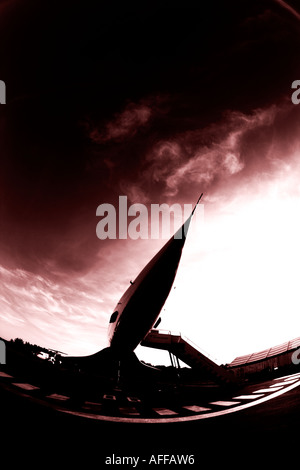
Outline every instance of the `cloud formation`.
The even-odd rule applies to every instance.
[[[226,184],[230,182],[234,185],[237,181],[236,175],[242,175],[248,172],[249,168],[253,168],[253,159],[257,163],[256,171],[260,172],[262,167],[269,164],[271,149],[273,141],[270,137],[276,131],[280,132],[282,123],[276,124],[275,120],[280,120],[280,116],[285,114],[287,119],[294,109],[285,100],[282,104],[254,110],[248,114],[237,111],[227,111],[219,121],[197,129],[174,133],[171,139],[161,140],[148,149],[141,169],[139,181],[135,185],[139,184],[140,191],[154,189],[146,181],[159,185],[161,193],[165,198],[182,197],[187,187],[193,193],[197,193],[196,187],[208,193],[219,183]],[[254,135],[256,140],[249,147],[249,141]],[[264,135],[267,147],[263,148]],[[259,156],[260,164],[255,153]],[[195,128],[195,122],[191,125]]]
[[[137,9],[127,2],[111,3],[80,1],[72,5],[62,0],[57,9],[52,2],[31,0],[24,5],[21,1],[6,2],[1,18],[0,50],[3,78],[7,86],[7,104],[0,109],[0,184],[0,261],[2,281],[0,305],[2,335],[30,334],[30,340],[44,342],[47,324],[52,334],[50,348],[64,340],[66,330],[73,331],[67,349],[80,340],[80,331],[85,331],[94,349],[104,330],[111,310],[129,283],[159,247],[158,241],[100,241],[96,235],[96,209],[101,202],[117,205],[119,195],[128,195],[128,203],[194,203],[201,192],[205,193],[205,203],[219,211],[229,202],[241,196],[247,198],[254,188],[262,193],[267,181],[287,192],[298,191],[294,175],[298,174],[300,111],[290,103],[290,85],[300,74],[298,51],[300,46],[299,21],[277,2],[244,0],[238,1],[186,2],[180,6],[154,1]]]
[[[121,142],[126,139],[132,138],[139,130],[147,124],[151,116],[151,107],[142,104],[136,105],[131,103],[121,112],[116,114],[113,119],[103,125],[103,128],[92,128],[89,132],[89,137],[94,143],[99,144],[110,142],[110,141]]]
[[[60,349],[64,347],[70,352],[70,345],[74,339],[74,335],[78,335],[77,346],[72,350],[83,353],[87,349],[91,353],[97,342],[103,344],[106,333],[100,326],[106,321],[106,314],[104,306],[107,300],[99,295],[99,291],[93,289],[92,284],[82,279],[68,279],[53,281],[46,277],[28,272],[20,269],[10,270],[0,266],[1,284],[0,298],[2,322],[9,327],[9,331],[14,331],[14,337],[21,337],[25,334],[30,338],[39,337],[44,346]],[[93,340],[90,347],[86,344],[86,332],[88,328],[93,334]],[[59,330],[64,332],[64,342],[57,341],[56,337]],[[49,325],[53,326],[49,330]]]

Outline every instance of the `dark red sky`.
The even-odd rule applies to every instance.
[[[63,347],[73,349],[83,340],[82,349],[96,348],[96,336],[102,337],[111,311],[129,281],[155,251],[159,244],[127,241],[100,241],[96,236],[96,207],[102,203],[116,204],[119,195],[127,195],[130,203],[194,203],[201,192],[205,193],[207,208],[218,209],[218,204],[255,181],[277,174],[292,157],[298,144],[299,108],[291,103],[291,83],[300,77],[300,20],[276,1],[235,0],[202,2],[184,1],[121,2],[9,0],[0,3],[0,78],[6,82],[8,103],[0,108],[1,169],[0,178],[0,263],[3,277],[0,334],[5,337],[22,336],[36,342],[45,343],[49,332],[49,348],[62,341],[58,330],[75,328]],[[85,340],[77,337],[85,330]]]

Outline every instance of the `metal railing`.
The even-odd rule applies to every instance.
[[[161,334],[172,336],[177,336],[184,340],[187,343],[202,354],[207,357],[212,361],[218,364],[221,361],[219,361],[209,353],[202,348],[200,347],[194,342],[185,336],[181,334],[182,333],[178,331],[176,332],[170,330],[152,329],[150,333]]]

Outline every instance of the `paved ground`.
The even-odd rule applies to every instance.
[[[82,461],[88,469],[96,460],[96,467],[104,468],[106,458],[119,455],[140,456],[139,468],[143,468],[149,461],[152,455],[193,455],[198,467],[208,467],[203,461],[204,457],[214,464],[227,463],[240,468],[251,461],[257,462],[259,451],[259,463],[264,457],[268,463],[284,457],[285,464],[298,462],[298,451],[300,420],[300,373],[246,386],[235,391],[215,390],[188,394],[178,391],[149,395],[129,394],[117,388],[99,393],[96,400],[83,400],[80,404],[59,390],[50,390],[24,378],[9,374],[9,370],[2,366],[0,376],[0,388],[3,449],[9,449],[10,458],[17,460],[26,458],[40,466],[36,449],[43,449],[43,459],[56,463],[66,459],[69,464]],[[175,465],[175,463],[160,462],[160,465]],[[236,455],[241,448],[244,454]],[[152,465],[159,464],[152,459]]]
[[[0,384],[6,391],[30,400],[40,406],[50,407],[58,412],[92,420],[131,423],[154,423],[158,424],[195,421],[214,418],[229,414],[236,413],[270,401],[300,386],[300,373],[275,379],[261,384],[253,384],[234,391],[229,392],[223,389],[210,391],[214,394],[214,399],[207,389],[204,396],[200,391],[189,396],[177,389],[172,392],[165,393],[157,391],[154,396],[134,395],[130,395],[119,388],[110,389],[105,393],[99,392],[96,402],[82,399],[80,403],[72,398],[72,394],[67,395],[60,393],[59,389],[50,393],[47,387],[43,389],[34,383],[27,382],[2,370],[0,374]]]

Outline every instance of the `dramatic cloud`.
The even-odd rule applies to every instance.
[[[283,126],[282,117],[291,120],[295,110],[291,104],[285,100],[280,104],[271,106],[264,109],[257,109],[248,114],[236,111],[227,111],[218,122],[196,129],[176,133],[174,132],[172,140],[161,140],[148,150],[144,161],[138,182],[134,184],[135,189],[139,183],[140,197],[144,200],[148,198],[142,192],[148,190],[150,195],[154,187],[147,184],[149,180],[159,186],[162,195],[169,199],[176,197],[183,198],[187,187],[192,195],[202,190],[208,195],[214,190],[216,184],[229,184],[236,186],[239,181],[236,177],[239,173],[241,177],[251,171],[259,173],[264,168],[270,167],[269,171],[273,171],[270,161],[276,159],[275,154],[280,143],[275,141],[272,135],[277,132],[284,132],[281,128]],[[256,160],[256,170],[253,170],[253,160]]]
[[[90,130],[89,136],[92,141],[99,144],[111,141],[121,142],[122,140],[131,138],[138,132],[140,128],[146,125],[151,116],[151,110],[148,106],[142,105],[135,106],[131,104],[126,107],[124,111],[116,115],[113,120],[105,124],[104,129],[100,129],[95,128]]]
[[[93,289],[91,281],[87,283],[84,279],[73,279],[68,281],[59,279],[56,283],[44,277],[18,269],[10,271],[0,266],[1,284],[0,300],[1,306],[1,318],[3,323],[9,326],[9,331],[14,331],[14,336],[22,337],[25,333],[29,339],[39,337],[43,343],[49,347],[64,348],[70,353],[70,346],[78,334],[77,347],[73,348],[73,352],[93,351],[97,343],[102,344],[106,334],[100,325],[106,321],[106,313],[103,309],[103,303],[105,309],[105,297],[101,297],[97,291]],[[59,331],[64,331],[64,342],[57,342],[56,337]],[[90,346],[87,340],[88,330],[90,330]],[[53,328],[48,330],[51,323]]]
[[[261,201],[284,198],[288,201],[298,197],[300,109],[291,103],[291,83],[300,77],[299,57],[300,33],[297,11],[286,2],[264,0],[260,2],[232,0],[165,5],[158,1],[136,7],[130,3],[75,2],[15,1],[2,3],[0,36],[1,78],[6,84],[8,103],[0,108],[0,222],[0,260],[2,284],[0,299],[0,333],[5,337],[21,336],[34,342],[70,352],[92,352],[104,346],[107,321],[116,303],[130,282],[162,244],[162,240],[99,240],[96,235],[97,218],[96,209],[101,203],[111,203],[117,208],[120,195],[126,195],[129,203],[166,203],[193,204],[204,191],[205,212],[210,222],[212,215],[241,214],[242,206],[248,208],[254,193]],[[191,242],[194,252],[189,259],[201,269],[204,253]],[[198,276],[197,271],[188,273],[183,262],[186,278]],[[217,233],[227,231],[217,223]],[[206,265],[207,272],[213,273],[213,267]],[[223,289],[220,282],[214,289]]]

